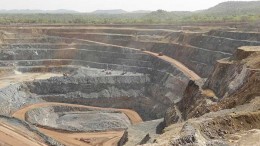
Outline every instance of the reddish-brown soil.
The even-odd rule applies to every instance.
[[[47,145],[38,140],[33,139],[33,138],[26,133],[21,129],[20,129],[17,127],[12,126],[6,123],[0,122],[0,145],[3,146],[9,145],[16,146],[47,146]]]
[[[117,145],[118,142],[123,135],[125,131],[116,131],[100,132],[90,133],[92,132],[74,133],[70,133],[58,132],[58,131],[41,128],[39,128],[39,130],[47,135],[52,137],[58,141],[66,145],[71,146],[97,146],[95,145],[112,146]],[[49,106],[64,106],[77,107],[90,109],[103,110],[109,110],[120,111],[126,114],[132,123],[135,124],[142,122],[142,120],[140,116],[134,111],[126,109],[122,109],[104,108],[88,106],[60,103],[37,103],[39,104],[34,104],[26,107],[15,112],[13,115],[15,117],[22,120],[25,120],[25,115],[27,111],[36,108],[44,107]]]
[[[191,70],[184,65],[180,62],[170,57],[164,55],[160,56],[156,53],[155,53],[148,51],[144,51],[144,52],[152,55],[157,57],[170,63],[174,65],[186,75],[192,79],[193,80],[197,80],[201,79],[201,77]]]

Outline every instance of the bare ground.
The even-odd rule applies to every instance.
[[[43,79],[47,79],[51,77],[60,76],[62,76],[62,74],[52,73],[19,73],[18,71],[18,73],[11,75],[10,75],[0,78],[0,88],[3,88],[8,86],[12,84],[18,83],[26,81],[30,81]]]
[[[21,145],[28,146],[47,146],[47,145],[40,141],[38,141],[34,139],[25,133],[24,134],[23,130],[13,126],[10,126],[9,124],[1,122],[0,125],[0,145],[6,146],[7,145],[17,146]]]
[[[197,80],[201,79],[201,77],[191,70],[184,65],[180,62],[170,57],[163,55],[164,56],[159,56],[157,55],[159,54],[148,51],[143,51],[146,53],[157,57],[170,63],[174,65],[179,69],[185,74],[193,80]]]
[[[120,139],[124,133],[124,131],[116,131],[100,132],[90,133],[92,132],[80,133],[72,133],[58,132],[58,131],[41,128],[39,128],[40,131],[52,137],[62,143],[66,145],[74,146],[78,145],[83,146],[96,146],[94,145],[112,146],[117,145],[117,143]],[[57,103],[37,103],[39,104],[34,104],[26,107],[15,112],[13,115],[15,117],[22,120],[25,120],[25,115],[27,111],[35,108],[44,107],[52,105],[57,105],[62,106],[60,105],[75,107],[77,107],[100,110],[99,109],[105,110],[109,110],[120,111],[126,114],[132,123],[135,124],[142,122],[142,120],[140,116],[134,111],[126,109],[121,109],[103,108],[87,106],[71,104]]]

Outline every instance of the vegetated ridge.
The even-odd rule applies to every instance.
[[[57,23],[74,24],[177,24],[181,23],[202,22],[212,23],[213,22],[251,22],[257,23],[258,20],[260,20],[260,1],[252,1],[248,2],[236,1],[232,1],[230,2],[224,2],[217,5],[209,9],[192,12],[186,11],[174,11],[170,12],[162,10],[153,11],[153,12],[143,10],[139,11],[128,12],[124,10],[120,9],[110,10],[97,10],[91,13],[80,13],[75,11],[65,10],[44,11],[38,10],[4,10],[0,11],[0,24],[21,23],[46,23],[53,24]]]

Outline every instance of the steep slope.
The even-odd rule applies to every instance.
[[[153,145],[157,146],[166,144],[174,146],[191,144],[189,145],[242,145],[248,143],[245,139],[247,135],[253,145],[259,145],[259,139],[255,137],[259,136],[260,106],[260,81],[260,47],[240,47],[237,51],[235,56],[229,59],[221,59],[216,65],[211,75],[205,83],[201,82],[190,82],[185,92],[183,99],[178,103],[169,108],[166,113],[164,122],[168,127],[164,131],[164,132],[156,141]]]

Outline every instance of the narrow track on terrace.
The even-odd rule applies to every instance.
[[[19,83],[23,82],[36,80],[47,79],[51,77],[60,76],[62,76],[62,74],[54,73],[20,73],[22,74],[17,74],[9,75],[2,77],[0,77],[0,89],[8,86],[11,84]]]
[[[80,145],[85,146],[92,146],[96,145],[111,146],[117,145],[117,143],[123,135],[125,131],[117,131],[97,132],[93,133],[93,132],[76,133],[72,133],[58,132],[58,131],[41,128],[39,128],[40,131],[52,137],[62,143],[66,145],[72,146],[76,146]],[[129,118],[132,123],[133,124],[137,124],[141,122],[142,122],[142,120],[140,116],[134,111],[127,109],[121,109],[105,108],[89,106],[79,105],[73,104],[59,103],[51,102],[48,102],[44,103],[38,103],[31,105],[28,106],[19,110],[14,113],[13,112],[13,117],[15,117],[22,120],[26,120],[25,119],[26,112],[32,109],[43,107],[52,106],[64,106],[77,107],[89,109],[102,110],[110,110],[119,111],[125,114]],[[90,140],[90,142],[86,143],[80,140],[81,138]]]
[[[42,107],[53,106],[64,106],[77,107],[89,109],[102,110],[111,110],[123,112],[129,118],[132,123],[133,124],[137,124],[141,122],[142,122],[142,118],[139,115],[139,114],[132,110],[126,109],[122,109],[108,108],[96,107],[92,106],[88,106],[73,104],[62,103],[54,102],[46,102],[42,103],[38,103],[30,105],[15,112],[13,115],[15,117],[22,120],[25,120],[25,115],[27,111],[33,109]]]
[[[142,51],[147,54],[152,55],[168,62],[174,65],[181,71],[186,75],[192,79],[193,80],[197,80],[201,79],[201,77],[187,67],[185,65],[178,61],[172,58],[165,55],[161,56],[158,56],[158,54],[153,52],[147,51]],[[94,43],[104,45],[117,47],[121,48],[125,48],[135,50],[139,50],[141,49],[127,47],[116,45],[100,42],[93,41],[84,39],[79,39],[71,38],[71,39]],[[59,37],[62,38],[67,38],[65,37]]]
[[[148,51],[144,51],[145,53],[150,54],[157,57],[170,63],[174,65],[181,71],[186,75],[192,79],[193,80],[198,80],[202,78],[199,76],[194,72],[188,68],[180,62],[172,58],[165,55],[161,56],[158,56],[158,53],[156,53]]]

